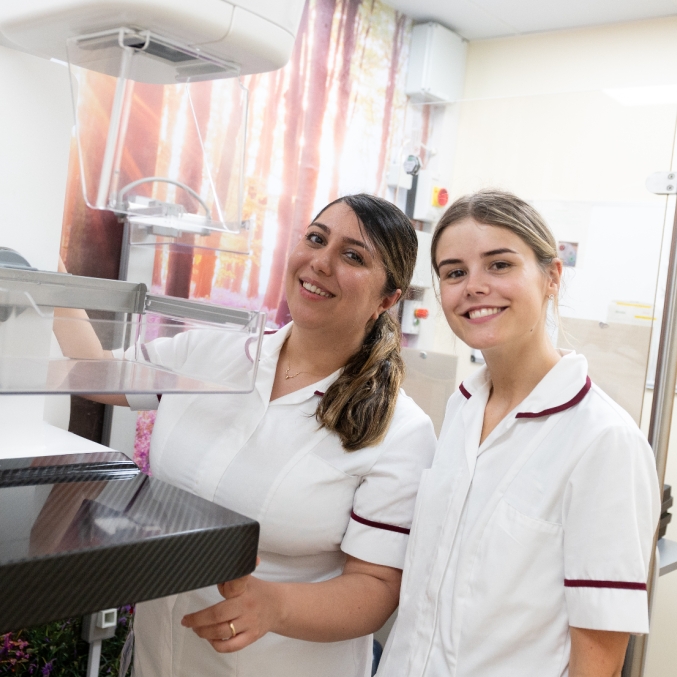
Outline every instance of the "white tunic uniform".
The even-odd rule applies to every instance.
[[[565,355],[522,403],[479,444],[490,384],[486,367],[477,372],[450,398],[432,469],[423,473],[406,561],[398,617],[379,670],[379,677],[560,677],[567,675],[570,650],[569,627],[648,633],[646,585],[652,540],[661,509],[653,453],[631,417],[588,380],[586,358],[570,353]]]
[[[340,574],[347,554],[369,562],[402,569],[417,489],[423,469],[430,466],[436,442],[431,420],[401,391],[385,442],[347,454],[337,436],[319,427],[314,415],[320,396],[338,376],[338,372],[317,383],[269,402],[280,350],[290,330],[290,325],[264,339],[255,390],[249,395],[165,395],[161,401],[151,442],[150,465],[153,476],[260,521],[260,564],[255,575],[268,581],[323,581]],[[342,642],[318,643],[290,639],[270,633],[243,651],[223,656],[179,622],[183,616],[224,600],[214,587],[139,604],[135,615],[135,677],[361,677],[370,674],[372,646],[370,636]],[[178,369],[206,354],[214,371],[222,370],[247,347],[241,341],[218,349],[207,340],[208,345],[185,347],[192,337],[157,341],[146,345],[149,360]],[[129,397],[130,404],[139,404],[138,398]]]

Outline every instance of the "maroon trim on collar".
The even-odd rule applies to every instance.
[[[250,346],[253,342],[257,341],[257,337],[250,337],[245,343],[245,354],[249,361],[253,363],[253,358],[252,358],[249,350]],[[277,333],[278,329],[272,329],[268,330],[264,330],[264,335],[271,335]]]
[[[409,535],[411,529],[373,521],[356,515],[354,511],[351,511],[350,517],[357,522],[370,527]]]
[[[573,579],[565,579],[564,584],[565,587],[570,587],[577,588],[581,587],[598,588],[625,589],[632,590],[646,591],[647,587],[645,583],[641,583],[617,581],[591,580],[582,579],[571,580]]]
[[[578,404],[586,396],[590,389],[592,384],[590,378],[586,376],[586,382],[582,389],[569,401],[561,405],[538,412],[521,412],[516,414],[516,418],[536,418],[546,416],[564,411]]]
[[[314,395],[321,397],[322,397],[326,394],[325,393],[318,390],[317,389],[314,393]]]
[[[471,397],[471,393],[469,393],[462,383],[458,386],[460,391],[466,399],[470,399]]]

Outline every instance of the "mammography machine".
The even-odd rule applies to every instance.
[[[38,109],[35,130],[22,142],[15,137],[20,117],[4,119],[0,156],[3,166],[12,168],[0,183],[0,248],[0,289],[0,597],[0,633],[74,615],[91,614],[89,675],[97,674],[100,642],[111,622],[101,610],[218,583],[253,571],[259,526],[251,520],[139,473],[127,457],[73,435],[56,425],[51,402],[68,393],[114,394],[215,393],[234,396],[252,390],[265,319],[263,314],[150,294],[144,283],[78,277],[55,272],[60,229],[59,200],[51,184],[64,185],[63,178],[31,173],[24,162],[31,149],[42,164],[66,157],[70,129],[49,119],[63,112],[64,92],[49,89],[53,82],[71,84],[84,197],[89,208],[111,210],[128,220],[133,241],[150,249],[171,242],[197,247],[208,238],[213,248],[247,252],[247,229],[241,218],[243,127],[236,126],[237,143],[227,142],[217,124],[195,134],[197,152],[205,153],[204,170],[194,183],[179,175],[171,162],[146,175],[133,174],[124,160],[129,154],[139,86],[161,88],[164,95],[182,96],[192,108],[192,88],[205,80],[228,79],[238,88],[237,76],[281,68],[289,59],[305,1],[301,0],[197,0],[193,2],[144,0],[28,0],[0,6],[0,86],[18,72],[31,110]],[[144,346],[156,339],[182,337],[190,342],[196,336],[242,344],[241,360],[230,373],[212,374],[189,367],[174,372],[152,363]],[[54,308],[73,308],[96,312],[89,324],[114,359],[69,359],[60,352],[53,331],[55,320]],[[115,80],[104,135],[93,139],[79,105],[79,95],[88,85],[88,73]],[[233,152],[229,182],[218,176],[218,162],[206,151],[218,142]],[[32,199],[21,207],[22,219],[11,218],[24,186],[30,182]],[[171,188],[160,200],[153,192],[158,185]],[[55,146],[45,135],[60,132]],[[12,182],[25,169],[25,179]],[[30,225],[30,236],[19,232]]]

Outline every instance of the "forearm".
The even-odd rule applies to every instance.
[[[91,324],[89,317],[84,309],[64,308],[55,308],[53,330],[63,354],[68,357],[79,359],[103,359],[112,357],[110,352],[104,350],[98,337]],[[60,255],[57,268],[60,273],[69,273]]]
[[[55,308],[53,330],[64,356],[77,359],[112,359],[112,353],[103,349],[102,345],[91,324],[87,314],[83,309]],[[86,395],[88,399],[101,403],[122,406],[129,406],[124,394],[99,395]]]
[[[54,313],[54,333],[64,356],[79,359],[109,359],[113,356],[110,351],[105,351],[89,320],[87,313],[83,309],[55,308]]]
[[[303,584],[265,583],[269,588],[269,593],[277,610],[271,631],[287,637],[318,642],[327,642],[347,640],[372,633],[381,627],[397,607],[399,586],[394,591],[391,585],[366,574],[355,573],[343,575],[325,582]]]
[[[629,633],[593,630],[571,627],[571,649],[569,671],[569,677],[620,677],[624,661],[625,653],[629,637]]]

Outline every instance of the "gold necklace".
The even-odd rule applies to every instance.
[[[295,378],[299,375],[305,373],[309,373],[304,371],[300,371],[295,374],[289,376],[289,372],[291,367],[289,360],[288,361],[288,365],[285,372],[285,380],[287,380]]]
[[[289,357],[287,359],[288,365],[285,371],[285,380],[289,380],[295,378],[301,374],[306,374],[311,372],[299,371],[296,373],[291,375],[289,374],[291,367],[291,363]],[[292,333],[290,333],[286,340],[285,338],[284,346],[286,346],[289,339]]]

